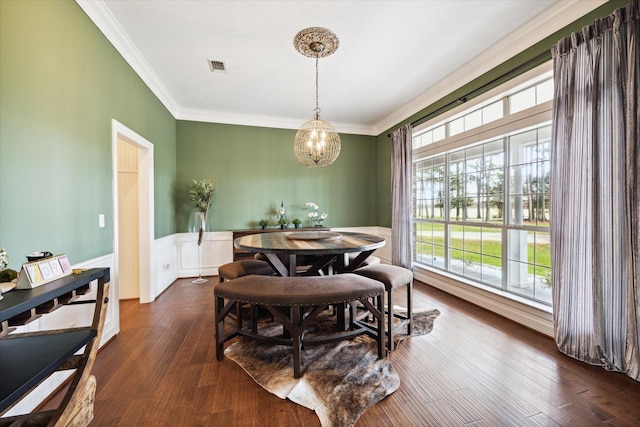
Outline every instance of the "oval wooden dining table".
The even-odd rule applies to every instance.
[[[374,235],[352,232],[316,231],[282,231],[284,232],[262,233],[247,235],[235,239],[234,244],[236,248],[262,254],[278,274],[282,276],[296,276],[297,264],[297,257],[301,255],[314,255],[315,262],[302,274],[307,275],[322,275],[324,267],[331,265],[335,273],[341,273],[353,271],[377,249],[385,245],[385,239]],[[350,259],[348,253],[359,253],[355,258]]]

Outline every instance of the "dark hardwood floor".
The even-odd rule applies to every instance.
[[[415,282],[415,307],[438,308],[441,313],[431,334],[404,341],[390,357],[401,378],[400,389],[368,411],[359,420],[356,426],[582,426],[599,425],[640,426],[640,384],[624,375],[610,372],[578,362],[558,352],[553,341],[507,320],[421,283]],[[214,276],[206,284],[196,285],[186,279],[178,280],[152,304],[141,305],[136,301],[121,301],[121,333],[98,354],[94,369],[98,384],[93,425],[100,426],[319,426],[318,420],[313,412],[265,391],[231,360],[217,361],[215,357],[212,289],[217,280]]]

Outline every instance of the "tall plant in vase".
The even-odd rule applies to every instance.
[[[201,246],[203,239],[208,215],[211,207],[215,186],[215,180],[210,178],[199,180],[193,179],[189,191],[190,198],[198,212],[199,217],[198,232],[198,278],[192,281],[192,283],[202,283],[207,282],[207,279],[202,278],[201,271]]]

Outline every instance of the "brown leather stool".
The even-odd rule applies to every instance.
[[[248,275],[274,275],[275,273],[271,266],[265,261],[253,259],[248,259],[244,260],[240,260],[225,264],[218,268],[219,281],[222,282],[226,280],[233,280]]]
[[[225,264],[218,268],[219,282],[231,281],[249,275],[263,275],[270,276],[275,274],[275,273],[271,266],[265,260],[249,259],[240,260]],[[237,304],[235,312],[235,316],[240,328],[242,325],[244,315],[241,304]],[[258,315],[256,306],[249,307],[251,319]]]
[[[370,278],[378,281],[384,284],[386,293],[387,319],[387,344],[389,351],[394,351],[394,336],[401,328],[406,326],[408,335],[412,334],[412,291],[413,275],[412,271],[402,267],[385,264],[376,264],[359,268],[354,271],[355,274]],[[406,286],[407,292],[407,315],[405,316],[394,312],[392,295],[394,290]],[[402,320],[399,324],[394,327],[393,323],[394,317]]]

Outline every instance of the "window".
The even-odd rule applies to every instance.
[[[551,304],[549,225],[550,145],[551,134],[550,119],[553,88],[551,73],[537,71],[534,76],[523,76],[500,93],[437,122],[414,131],[414,263],[442,270],[464,278],[469,282],[490,286],[547,305]],[[437,128],[442,137],[435,139]]]

